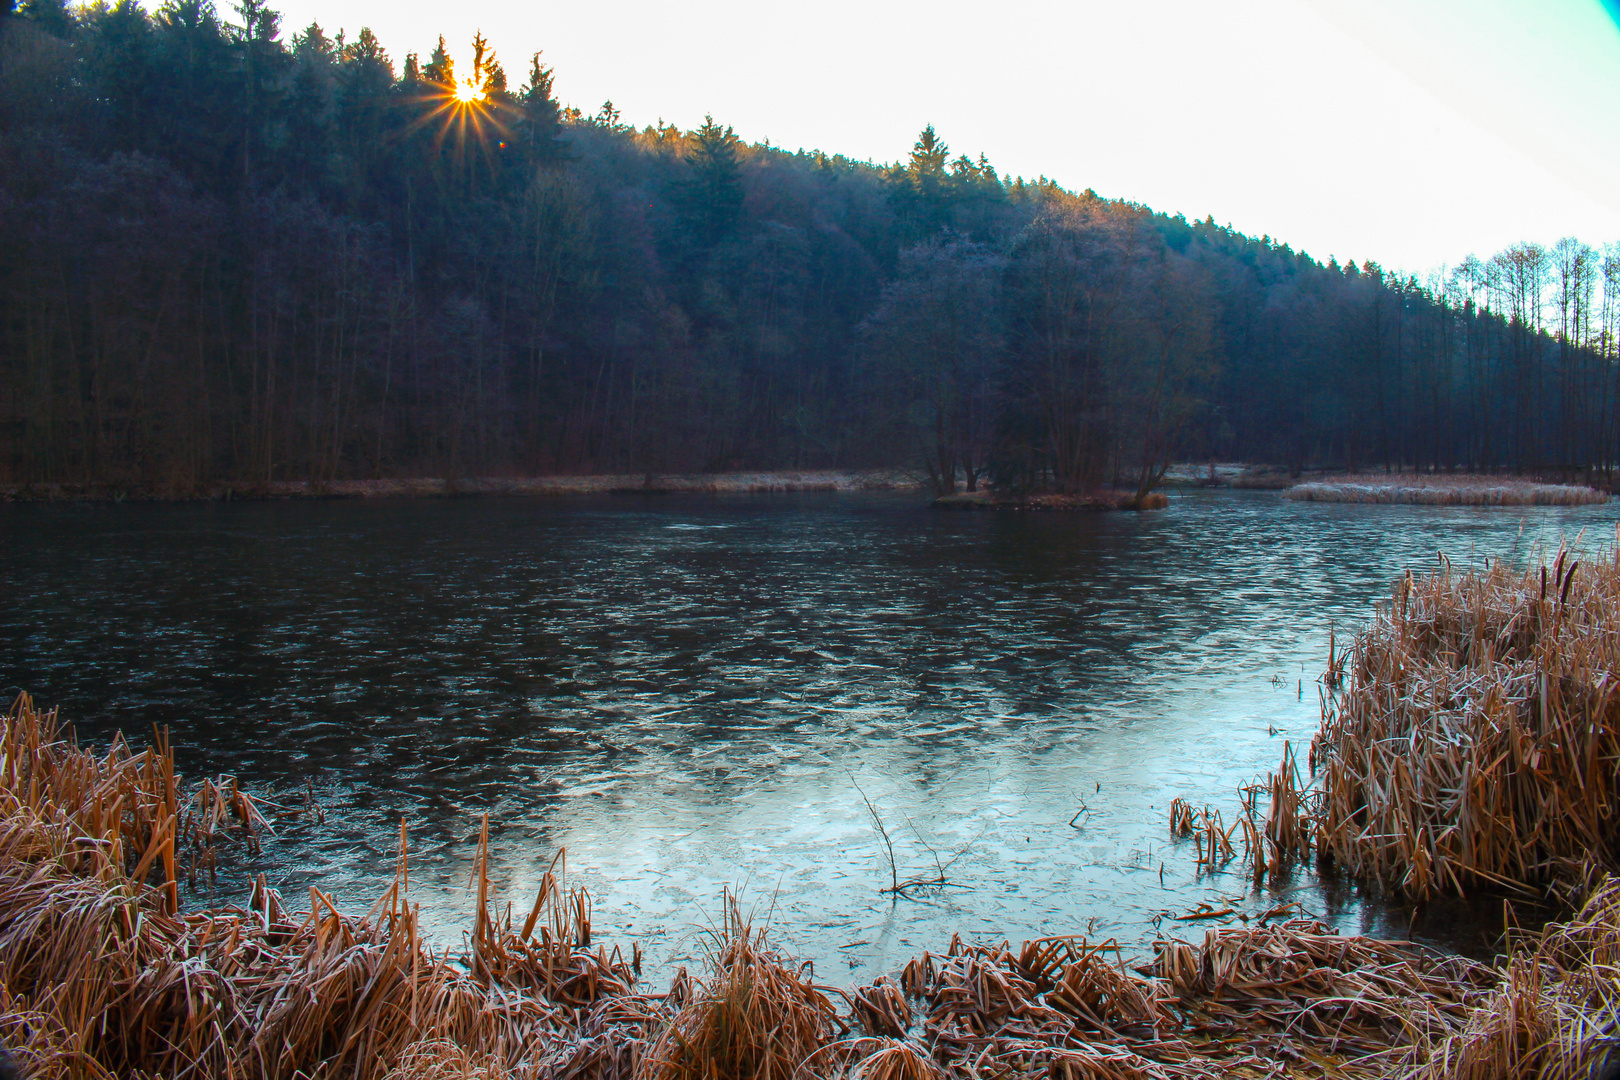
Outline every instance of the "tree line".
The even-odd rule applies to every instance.
[[[1005,179],[981,156],[954,155],[930,126],[903,161],[885,165],[743,142],[725,125],[627,127],[610,102],[591,114],[560,104],[542,55],[527,57],[520,82],[480,35],[460,70],[444,44],[394,63],[367,29],[350,39],[314,25],[287,35],[263,0],[244,0],[225,15],[205,0],[168,0],[152,14],[131,0],[69,8],[55,0],[0,0],[0,346],[0,478],[179,491],[274,480],[889,466],[925,467],[941,491],[984,484],[1077,491],[1115,482],[1150,488],[1171,460],[1211,458],[1312,466],[1612,471],[1620,452],[1620,246],[1522,244],[1423,281],[1386,274],[1373,262],[1325,265],[1288,245],[1039,180]]]

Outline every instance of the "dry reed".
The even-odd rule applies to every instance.
[[[1286,984],[1301,1000],[1265,1020],[1328,1048],[1371,1049],[1344,1042],[1346,1006],[1401,1024],[1377,1059],[1393,1073],[1423,1080],[1511,1077],[1595,1077],[1620,1061],[1620,885],[1609,875],[1617,867],[1617,769],[1620,765],[1620,547],[1585,562],[1561,547],[1551,562],[1518,572],[1500,562],[1481,572],[1455,573],[1444,558],[1431,576],[1406,575],[1350,651],[1330,658],[1323,708],[1323,723],[1310,749],[1314,788],[1302,789],[1290,747],[1272,778],[1244,789],[1244,852],[1259,879],[1315,852],[1338,862],[1353,875],[1415,897],[1484,885],[1531,891],[1546,886],[1589,899],[1570,922],[1515,937],[1499,969],[1452,961],[1415,967],[1380,944],[1286,923],[1287,944],[1258,950],[1265,996]],[[1179,941],[1161,947],[1160,971],[1178,991],[1243,989],[1248,961],[1233,961],[1223,936],[1238,934],[1245,949],[1270,929],[1212,930],[1201,954]],[[1172,837],[1201,836],[1210,816],[1177,799],[1171,809]],[[1324,952],[1335,958],[1360,955],[1353,970],[1334,974],[1321,962]],[[1263,829],[1258,824],[1261,798],[1268,802]]]
[[[813,1055],[848,1030],[826,995],[806,978],[806,971],[767,945],[763,931],[755,931],[732,897],[726,897],[723,928],[717,933],[706,980],[697,981],[654,1045],[644,1075],[650,1080],[729,1080],[734,1077],[791,1080]]]
[[[565,886],[560,852],[520,926],[490,892],[488,826],[481,829],[472,882],[478,898],[466,949],[434,951],[420,937],[403,826],[397,879],[364,916],[346,915],[318,888],[296,914],[261,877],[246,908],[182,914],[174,840],[198,852],[219,836],[244,838],[265,827],[253,801],[227,779],[181,793],[166,742],[137,754],[120,741],[101,757],[77,748],[55,719],[23,697],[0,725],[0,1041],[32,1076],[401,1080],[799,1080],[962,1080],[1000,1075],[1095,1080],[1188,1080],[1230,1076],[1585,1076],[1615,1037],[1620,980],[1620,885],[1605,883],[1572,922],[1517,940],[1502,970],[1400,944],[1339,935],[1312,921],[1210,929],[1201,943],[1161,940],[1151,967],[1130,968],[1114,943],[1055,936],[1012,947],[952,941],[944,955],[922,953],[899,976],[847,991],[815,984],[809,968],[776,951],[728,899],[703,976],[678,974],[667,995],[640,992],[630,962],[593,939],[588,895]],[[1274,777],[1250,789],[1239,825],[1223,828],[1216,813],[1177,806],[1179,824],[1217,851],[1244,821],[1269,866],[1302,858],[1316,841],[1287,825],[1306,818],[1291,755]]]
[[[205,782],[183,799],[166,738],[136,754],[120,739],[102,756],[80,749],[52,712],[42,712],[23,694],[0,723],[0,1029],[13,1053],[45,1075],[204,1077],[384,1077],[410,1052],[425,1061],[433,1045],[452,1044],[465,1050],[462,1074],[495,1076],[523,1061],[536,1041],[571,1039],[580,1027],[566,1007],[594,988],[625,989],[623,963],[583,948],[578,904],[570,917],[563,891],[554,890],[538,905],[564,932],[533,946],[484,915],[472,963],[428,948],[419,935],[417,908],[406,902],[404,851],[398,880],[363,917],[344,915],[329,896],[311,888],[309,910],[296,914],[260,879],[247,909],[180,913],[178,849],[209,855],[215,838],[230,832],[250,837],[267,826],[253,801],[228,780]],[[512,972],[511,983],[496,982],[488,971]],[[538,994],[521,993],[524,982],[543,984]]]
[[[1301,501],[1374,504],[1400,504],[1466,506],[1584,505],[1608,502],[1609,496],[1590,487],[1541,483],[1525,479],[1476,476],[1372,476],[1337,477],[1290,486],[1283,493],[1284,498]]]
[[[1620,808],[1616,789],[1620,742],[1620,557],[1620,549],[1583,563],[1561,549],[1550,565],[1520,572],[1499,561],[1483,572],[1455,573],[1443,559],[1434,575],[1404,577],[1350,653],[1343,694],[1325,701],[1323,723],[1310,751],[1321,802],[1298,815],[1301,830],[1314,818],[1323,849],[1353,875],[1417,897],[1484,884],[1525,889],[1559,879],[1586,884],[1592,872],[1615,869]]]
[[[1566,923],[1550,925],[1538,932],[1516,935],[1496,986],[1460,1029],[1415,1049],[1408,1075],[1415,1080],[1492,1080],[1499,1077],[1536,1077],[1548,1080],[1582,1080],[1609,1075],[1620,1040],[1620,883],[1609,877],[1594,890],[1580,910]]]

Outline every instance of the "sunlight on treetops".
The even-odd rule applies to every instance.
[[[456,82],[453,91],[453,95],[458,102],[467,103],[475,102],[483,99],[483,91],[470,80]]]

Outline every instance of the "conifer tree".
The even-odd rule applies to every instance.
[[[429,62],[423,70],[423,77],[428,81],[448,89],[454,85],[454,63],[447,51],[444,38],[441,34],[430,57]]]
[[[949,149],[929,123],[920,134],[906,165],[891,176],[891,202],[902,224],[907,242],[916,241],[936,234],[950,223],[950,204],[955,185],[946,165],[949,159]]]
[[[17,10],[22,17],[35,23],[42,29],[58,37],[66,38],[71,36],[75,28],[75,20],[66,0],[23,0]]]
[[[677,187],[683,219],[692,238],[701,246],[711,246],[728,237],[735,229],[742,213],[744,195],[738,151],[739,141],[731,127],[718,125],[711,115],[706,115],[704,124],[691,134],[690,147],[686,157],[688,172]]]
[[[561,111],[553,95],[554,73],[552,68],[541,63],[541,52],[532,55],[528,80],[517,96],[521,113],[517,133],[524,154],[530,164],[555,164],[566,159],[567,153],[561,134]]]

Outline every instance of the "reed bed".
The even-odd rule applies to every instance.
[[[121,1077],[359,1080],[945,1080],[1010,1076],[1071,1080],[1179,1080],[1271,1076],[1583,1076],[1611,1041],[1620,983],[1620,885],[1606,881],[1572,922],[1517,941],[1501,970],[1398,943],[1343,936],[1306,919],[1209,929],[1201,942],[1161,939],[1152,962],[1133,968],[1115,944],[1062,935],[1020,945],[951,942],[943,954],[921,953],[897,976],[850,989],[817,984],[812,967],[777,951],[728,896],[702,973],[679,972],[666,994],[637,985],[638,961],[595,939],[587,893],[567,886],[560,852],[523,917],[491,893],[487,817],[478,837],[473,926],[460,950],[426,945],[409,894],[409,845],[402,825],[396,880],[363,915],[348,914],[314,888],[298,912],[261,878],[244,908],[180,911],[181,859],[225,842],[246,845],[267,826],[255,800],[227,778],[182,788],[165,738],[138,754],[120,741],[100,756],[79,748],[57,720],[24,697],[0,721],[0,1042],[30,1076],[79,1080]],[[1300,839],[1280,824],[1302,798],[1292,760],[1250,791],[1240,821],[1270,867],[1303,857]],[[1180,806],[1180,824],[1219,851],[1240,826]]]
[[[1461,506],[1587,505],[1608,502],[1609,495],[1586,486],[1542,483],[1525,479],[1476,476],[1370,476],[1335,477],[1294,485],[1283,491],[1283,498],[1302,501],[1375,504],[1403,504]]]
[[[1593,874],[1617,869],[1620,817],[1617,788],[1620,745],[1620,555],[1620,547],[1584,562],[1562,549],[1548,565],[1519,571],[1498,560],[1486,571],[1457,573],[1442,559],[1434,574],[1405,577],[1351,650],[1342,692],[1324,700],[1323,722],[1309,753],[1319,801],[1297,815],[1300,829],[1317,831],[1320,850],[1349,872],[1416,898],[1483,885],[1530,890],[1555,882],[1589,885]]]
[[[1185,799],[1173,798],[1169,812],[1170,836],[1176,840],[1193,839],[1199,871],[1221,871],[1239,855],[1232,841],[1235,834],[1242,846],[1241,862],[1249,867],[1257,887],[1269,878],[1276,884],[1322,848],[1320,793],[1304,784],[1290,743],[1285,740],[1283,759],[1275,773],[1240,788],[1241,810],[1233,825],[1225,826],[1220,811],[1206,806],[1198,812]],[[1201,915],[1180,918],[1213,917]]]
[[[247,907],[191,914],[179,912],[180,854],[208,854],[224,832],[247,835],[266,826],[254,802],[227,779],[205,782],[183,797],[166,737],[136,754],[120,739],[102,756],[78,748],[53,712],[40,712],[24,694],[0,723],[0,1029],[10,1051],[38,1076],[264,1077],[384,1077],[408,1060],[423,1060],[450,1045],[489,1076],[502,1075],[527,1057],[536,1040],[572,1038],[582,1025],[568,1004],[593,995],[579,988],[623,989],[624,964],[585,949],[584,904],[553,888],[535,906],[565,932],[528,942],[535,919],[520,933],[484,914],[468,957],[436,952],[420,938],[417,909],[406,902],[407,863],[403,849],[397,882],[362,916],[346,915],[319,889],[310,889],[308,910],[294,914],[261,877]],[[520,993],[523,982],[541,982],[554,996]]]

